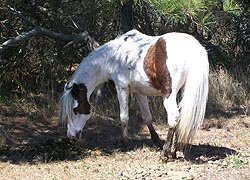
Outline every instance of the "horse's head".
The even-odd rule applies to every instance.
[[[79,84],[74,83],[70,88],[67,84],[65,87],[65,91],[61,99],[61,119],[63,123],[66,119],[67,125],[67,137],[73,140],[77,140],[80,139],[82,134],[82,130],[88,120],[90,119],[91,115],[91,109],[87,96],[87,89],[85,85],[83,83]]]

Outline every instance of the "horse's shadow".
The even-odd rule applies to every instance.
[[[206,163],[210,161],[215,161],[220,159],[224,159],[229,155],[233,155],[238,153],[235,150],[225,147],[212,146],[208,144],[201,144],[199,145],[190,145],[184,152],[184,159],[192,162],[198,164]]]
[[[147,137],[140,136],[136,137],[132,136],[127,144],[122,141],[121,134],[121,125],[119,120],[106,119],[103,117],[98,117],[89,121],[83,131],[82,139],[78,142],[69,141],[66,135],[66,128],[59,128],[59,126],[52,125],[49,119],[41,121],[40,119],[35,119],[31,122],[26,120],[15,122],[16,121],[10,122],[4,121],[0,122],[0,140],[5,142],[0,143],[0,161],[5,162],[9,162],[14,164],[25,163],[45,163],[57,161],[74,160],[82,159],[90,155],[94,151],[98,151],[106,155],[119,151],[124,152],[143,147],[144,146],[153,147],[152,141]],[[142,127],[142,123],[136,123],[135,121],[136,127],[132,127],[132,134],[136,134]],[[19,118],[13,117],[15,119]]]
[[[149,131],[147,135],[138,135],[143,127],[143,123],[138,117],[130,126],[130,131],[131,137],[128,143],[124,144],[121,137],[121,125],[119,120],[104,119],[102,116],[89,122],[84,129],[82,140],[79,142],[71,142],[66,137],[66,128],[58,128],[53,125],[49,125],[50,121],[45,121],[42,123],[38,120],[34,120],[30,125],[25,121],[12,128],[13,124],[0,123],[1,127],[6,129],[11,128],[16,129],[5,144],[0,146],[0,161],[5,162],[10,162],[15,164],[24,163],[45,163],[57,161],[74,160],[82,159],[91,155],[95,150],[105,155],[110,155],[119,151],[121,152],[125,152],[146,147],[155,148],[149,136]],[[188,149],[184,153],[186,160],[196,163],[205,163],[207,162],[226,158],[228,154],[236,154],[235,150],[224,147],[219,147],[207,145],[193,145]],[[20,138],[16,140],[19,142],[18,144],[11,140],[15,138]],[[37,133],[44,127],[44,133]],[[27,143],[20,143],[22,139]]]

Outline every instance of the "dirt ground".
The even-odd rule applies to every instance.
[[[245,117],[215,118],[206,119],[202,127],[198,132],[196,139],[189,150],[185,153],[178,152],[178,159],[170,162],[162,162],[160,158],[160,150],[154,147],[150,139],[149,132],[138,117],[131,119],[129,133],[131,137],[127,146],[121,143],[121,128],[119,120],[96,115],[86,124],[83,134],[83,139],[77,143],[72,143],[67,140],[66,135],[66,129],[61,127],[58,123],[57,117],[52,117],[48,118],[38,113],[29,114],[1,105],[0,106],[0,180],[21,179],[33,179],[38,180],[42,179],[51,180],[72,179],[76,180],[85,179],[107,179],[112,180],[118,179],[122,180],[133,179],[149,180],[174,179],[205,179],[216,180],[221,179],[236,180],[234,179],[245,180],[250,179],[250,117],[246,116]],[[161,138],[165,140],[167,133],[167,126],[162,123],[157,123],[156,129]]]

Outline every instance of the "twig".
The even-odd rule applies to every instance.
[[[100,115],[96,113],[95,112],[95,116],[100,118],[112,121],[117,121],[113,118],[112,118],[105,116]]]

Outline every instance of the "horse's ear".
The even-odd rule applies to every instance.
[[[71,82],[67,82],[64,87],[65,92],[66,91],[72,89],[72,84],[69,83]]]

